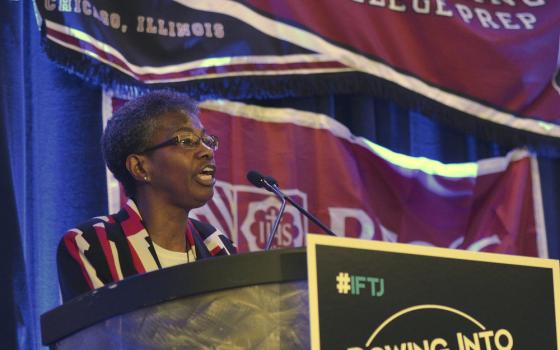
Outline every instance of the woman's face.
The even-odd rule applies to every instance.
[[[169,204],[189,210],[203,205],[212,198],[214,192],[215,176],[215,169],[214,151],[201,143],[193,148],[186,147],[180,144],[163,147],[148,153],[148,157],[151,190],[162,200]],[[189,134],[194,134],[200,137],[206,132],[197,116],[189,117],[185,111],[165,113],[158,118],[158,126],[151,141],[151,145],[156,145],[178,136],[182,139]]]

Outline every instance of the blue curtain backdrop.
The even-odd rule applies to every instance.
[[[57,274],[55,264],[56,243],[62,232],[79,221],[106,211],[105,176],[99,145],[101,132],[100,115],[101,94],[99,89],[85,85],[79,78],[69,75],[48,61],[40,46],[40,40],[31,1],[4,1],[0,14],[1,32],[0,49],[0,101],[3,126],[0,154],[9,154],[9,162],[3,160],[0,176],[2,180],[2,202],[3,236],[0,261],[3,270],[1,275],[0,330],[11,333],[3,337],[0,348],[15,349],[31,349],[40,347],[39,315],[58,304]],[[11,339],[7,347],[4,343],[4,339]],[[10,180],[14,183],[6,187]]]
[[[106,213],[106,188],[104,168],[99,145],[101,133],[101,90],[65,72],[47,59],[40,46],[40,39],[31,1],[5,1],[0,14],[1,31],[0,36],[0,110],[2,123],[0,127],[0,184],[2,203],[1,215],[3,234],[0,246],[0,347],[8,349],[25,349],[40,348],[39,315],[59,304],[55,255],[56,246],[61,235],[66,229],[90,217]],[[395,151],[415,156],[423,156],[446,162],[465,162],[505,154],[513,145],[498,144],[466,134],[461,131],[434,121],[418,112],[405,109],[395,103],[364,95],[341,95],[271,100],[248,100],[244,102],[270,106],[285,106],[327,114],[347,125],[355,134],[366,137]],[[553,158],[539,157],[550,255],[555,258],[559,256],[557,208],[560,192],[556,179],[560,173],[560,162]]]

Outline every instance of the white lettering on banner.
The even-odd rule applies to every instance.
[[[475,12],[482,26],[486,28],[490,28],[499,29],[500,27],[499,25],[494,22],[492,17],[490,13],[486,10],[481,8],[474,8]]]
[[[512,18],[510,13],[502,12],[495,12],[496,15],[504,27],[504,28],[509,29],[520,29],[520,25],[512,23]]]
[[[374,229],[374,224],[371,218],[367,214],[366,212],[361,209],[350,208],[330,207],[329,209],[330,227],[332,231],[339,234],[343,234],[347,232],[346,222],[350,219],[355,219],[361,224],[361,232],[356,236],[363,239],[373,239],[375,234]]]
[[[48,11],[56,11],[64,13],[72,12],[78,14],[82,14],[86,16],[90,16],[96,19],[101,23],[106,26],[120,31],[126,33],[128,27],[124,24],[121,24],[121,15],[115,12],[111,12],[103,9],[98,9],[87,0],[44,0],[44,9]]]
[[[428,14],[430,11],[430,1],[428,0],[414,0],[412,4],[413,11],[417,13],[424,14]],[[419,4],[420,1],[423,1],[423,5],[422,8]]]
[[[375,6],[384,7],[385,5],[385,0],[370,0],[369,3],[371,5]]]
[[[157,26],[155,25],[156,21],[153,17],[137,16],[136,19],[136,31],[139,33],[143,33],[156,34],[161,36],[178,37],[180,38],[193,36],[197,37],[216,38],[221,39],[225,36],[224,25],[218,22],[214,23],[204,22],[195,22],[193,23],[169,21],[164,19],[158,18],[157,21]]]
[[[485,28],[494,29],[499,29],[516,30],[523,29],[530,30],[534,29],[537,18],[532,13],[519,13],[511,14],[513,13],[499,11],[493,12],[480,8],[474,8],[474,12],[471,8],[463,4],[456,4],[455,6],[459,15],[464,22],[470,24],[475,19],[477,23],[478,23]]]
[[[492,5],[494,6],[485,8],[473,6],[466,4],[449,4],[447,0],[437,0],[433,1],[427,0],[350,0],[354,3],[357,3],[379,8],[384,8],[391,12],[402,13],[410,12],[415,14],[430,15],[451,18],[456,16],[464,22],[471,25],[479,25],[483,28],[493,30],[532,30],[536,27],[537,21],[536,15],[527,11],[533,8],[547,5],[546,0],[475,0],[474,3]]]
[[[533,29],[535,24],[537,20],[535,16],[533,14],[529,13],[518,13],[516,15],[523,24],[526,29]]]
[[[448,9],[447,10],[447,5],[445,1],[446,0],[436,0],[436,15],[451,17],[453,16],[453,12]]]
[[[185,22],[177,22],[159,18],[157,19],[147,16],[137,16],[137,20],[136,31],[142,33],[157,34],[155,35],[174,37],[195,37],[218,38],[220,39],[225,37],[224,25],[218,22],[214,23],[204,22],[195,22],[191,23]]]
[[[461,4],[455,4],[456,8],[459,14],[459,15],[465,23],[470,23],[473,17],[473,14],[470,8],[465,5]]]
[[[246,241],[248,251],[258,251],[264,248],[269,235],[280,208],[280,201],[265,190],[243,185],[234,185],[221,181],[217,181],[212,207],[207,205],[189,212],[191,217],[208,222],[222,232],[229,233],[236,243]],[[328,207],[330,229],[337,234],[360,238],[369,240],[376,239],[388,242],[398,242],[398,234],[392,231],[373,218],[362,208]],[[303,247],[307,230],[307,220],[294,206],[287,205],[273,242],[274,247]],[[479,239],[463,249],[474,251],[480,251],[490,246],[502,243],[499,236],[494,234]],[[307,210],[305,193],[294,189],[283,191],[299,201],[303,208]],[[448,248],[457,249],[463,245],[465,237],[460,236],[449,244]],[[412,240],[404,243],[427,246],[443,246],[422,240]],[[357,231],[352,231],[354,227],[358,227]],[[241,213],[247,213],[240,217]]]
[[[389,9],[395,11],[402,12],[406,11],[406,6],[405,6],[402,4],[398,4],[396,0],[389,0]]]
[[[361,228],[360,233],[355,236],[361,239],[374,239],[376,235],[376,230],[379,230],[380,239],[387,242],[397,242],[398,235],[380,224],[375,224],[373,220],[364,210],[356,208],[330,207],[328,208],[331,230],[334,232],[341,235],[348,233],[347,222],[350,220],[355,220],[359,223]]]
[[[221,39],[225,37],[225,29],[223,23],[197,22],[190,23],[184,22],[178,22],[171,20],[139,15],[136,18],[136,32],[172,37],[200,37]],[[44,9],[50,12],[55,11],[63,13],[71,12],[95,18],[106,26],[120,31],[126,33],[128,29],[128,25],[121,22],[121,15],[115,12],[111,12],[103,9],[98,9],[87,0],[44,0]]]

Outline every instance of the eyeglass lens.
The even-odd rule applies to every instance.
[[[210,135],[204,135],[200,137],[194,134],[189,134],[179,140],[179,142],[185,146],[190,148],[195,147],[201,142],[206,146],[210,148],[215,151],[218,146],[218,140],[216,136]]]

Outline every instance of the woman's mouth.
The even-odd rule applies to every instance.
[[[215,182],[215,177],[216,169],[214,165],[206,165],[195,177],[196,181],[200,184],[204,186],[213,186]]]

